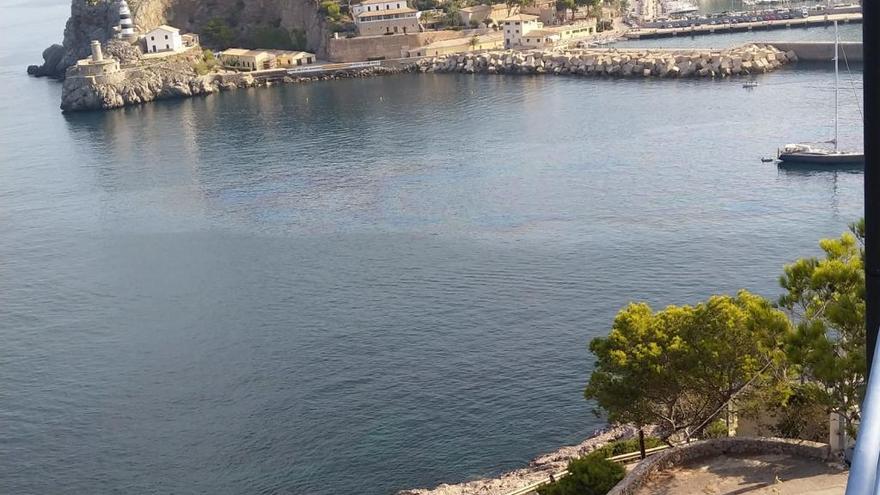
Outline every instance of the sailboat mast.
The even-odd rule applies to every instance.
[[[835,29],[835,50],[834,55],[835,77],[835,97],[834,104],[835,108],[834,123],[835,128],[834,141],[834,150],[838,152],[838,140],[839,126],[838,122],[839,106],[838,102],[839,98],[839,41],[838,24],[836,20],[834,23]]]

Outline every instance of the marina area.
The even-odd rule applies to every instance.
[[[629,39],[647,39],[664,37],[691,36],[742,32],[765,31],[779,29],[791,29],[813,27],[831,27],[835,21],[842,24],[860,23],[862,18],[860,13],[844,13],[829,15],[760,20],[754,16],[743,16],[738,22],[690,23],[682,21],[671,24],[665,23],[660,27],[653,27],[630,29],[625,36]]]

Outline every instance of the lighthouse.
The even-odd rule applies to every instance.
[[[120,19],[119,24],[119,32],[121,40],[131,41],[135,40],[136,36],[131,17],[131,12],[127,3],[126,0],[120,0],[119,5],[119,15]]]

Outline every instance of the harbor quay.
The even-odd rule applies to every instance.
[[[836,22],[843,24],[848,23],[862,23],[862,17],[861,12],[824,15],[818,15],[801,18],[770,20],[763,20],[735,23],[703,24],[693,24],[686,26],[661,28],[637,28],[628,30],[624,35],[627,39],[647,39],[684,36],[692,36],[781,29],[810,27],[817,26],[829,26]]]
[[[420,72],[447,73],[451,72],[497,74],[564,74],[584,76],[647,77],[674,78],[712,78],[767,73],[799,59],[794,50],[784,51],[769,44],[748,44],[724,50],[678,49],[589,49],[569,50],[564,52],[535,50],[526,52],[509,50],[490,51],[479,53],[463,53],[423,59],[418,62]]]

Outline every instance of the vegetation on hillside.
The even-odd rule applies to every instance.
[[[668,439],[672,436],[690,437],[701,432],[725,407],[732,398],[753,391],[749,386],[768,386],[777,381],[779,364],[784,360],[783,342],[791,327],[785,315],[761,297],[742,290],[737,296],[715,296],[695,306],[671,306],[656,313],[645,303],[631,304],[618,313],[608,337],[594,339],[589,348],[597,358],[597,366],[585,391],[585,398],[594,400],[613,422],[660,426]]]
[[[608,460],[600,453],[592,453],[582,458],[573,460],[568,465],[568,474],[555,482],[540,487],[536,490],[539,495],[604,495],[609,491],[625,476],[625,469],[622,465]]]
[[[218,61],[211,50],[206,49],[202,51],[202,55],[198,61],[194,63],[193,68],[197,74],[204,75],[217,69],[220,65]]]
[[[802,380],[796,385],[801,395],[824,406],[828,412],[839,413],[846,421],[848,428],[852,431],[854,422],[858,421],[858,406],[862,401],[866,385],[864,240],[865,225],[863,220],[850,226],[850,230],[837,239],[825,239],[819,242],[825,257],[802,258],[785,267],[780,283],[787,292],[779,299],[779,306],[787,310],[796,324],[795,332],[787,339],[787,355]]]
[[[235,31],[221,18],[215,17],[208,22],[201,30],[201,41],[207,46],[222,50],[230,47],[234,42],[236,35]]]

